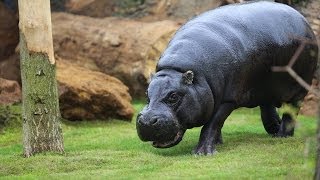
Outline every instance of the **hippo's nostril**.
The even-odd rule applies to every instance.
[[[156,115],[154,118],[153,116],[150,120],[150,125],[155,125],[158,121],[158,117]]]
[[[141,113],[140,112],[137,116],[137,123],[139,124],[143,124],[143,118]]]

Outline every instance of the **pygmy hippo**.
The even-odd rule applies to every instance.
[[[293,135],[293,128],[286,128],[286,123],[293,121],[291,116],[285,112],[281,121],[275,107],[279,107],[284,103],[295,104],[305,96],[307,91],[302,87],[286,72],[272,72],[272,66],[286,66],[303,40],[310,42],[316,42],[316,38],[305,18],[295,10],[287,5],[263,1],[224,6],[204,13],[192,19],[182,26],[176,33],[161,56],[156,68],[156,73],[152,78],[147,91],[148,103],[138,115],[136,124],[138,135],[142,141],[152,141],[154,147],[161,148],[172,147],[180,142],[186,130],[195,127],[203,126],[201,132],[198,144],[194,150],[195,154],[209,155],[214,153],[216,144],[222,143],[221,130],[226,119],[232,111],[240,107],[246,107],[251,108],[260,106],[262,122],[267,133],[277,136],[284,136]],[[306,82],[310,84],[316,69],[318,54],[318,46],[314,43],[307,43],[293,66],[293,70]]]

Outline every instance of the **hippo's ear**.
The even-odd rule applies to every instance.
[[[193,83],[194,73],[190,70],[186,71],[184,74],[183,72],[182,78],[182,82],[188,85],[191,85]]]

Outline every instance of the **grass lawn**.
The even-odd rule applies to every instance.
[[[36,178],[41,179],[47,178],[54,179],[129,179],[176,179],[180,178],[195,179],[254,179],[258,178],[265,179],[312,179],[315,165],[315,142],[316,122],[314,118],[299,116],[294,137],[286,138],[274,138],[266,134],[262,125],[258,109],[238,109],[228,118],[223,129],[224,144],[217,146],[218,153],[213,156],[195,156],[191,154],[191,150],[197,144],[200,128],[196,128],[187,131],[182,142],[173,148],[165,149],[155,149],[150,144],[141,142],[137,136],[135,128],[135,118],[131,123],[113,120],[107,121],[75,122],[77,123],[63,122],[63,129],[66,155],[58,155],[50,153],[38,155],[28,158],[22,158],[21,128],[7,127],[0,135],[0,178],[32,179]],[[134,102],[135,109],[139,111],[143,106],[143,102]]]

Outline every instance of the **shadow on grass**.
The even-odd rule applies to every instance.
[[[108,128],[112,125],[122,125],[123,123],[128,124],[132,123],[132,121],[128,121],[115,119],[97,120],[81,120],[71,121],[63,119],[62,118],[62,123],[65,125],[73,127],[82,127],[84,126],[90,128],[99,128],[104,127]]]
[[[237,146],[251,145],[268,144],[273,144],[277,138],[274,138],[269,135],[263,133],[249,132],[233,132],[231,133],[226,133],[224,139],[225,143],[218,145],[217,144],[217,149],[219,152],[226,153],[237,148]],[[173,156],[184,156],[193,155],[192,152],[194,148],[197,144],[198,143],[198,139],[196,135],[190,135],[190,137],[187,137],[185,141],[183,140],[177,146],[165,149],[158,149],[154,148],[150,145],[147,143],[142,144],[141,147],[142,147],[141,151],[148,152],[166,157]],[[148,146],[150,147],[145,147]]]

